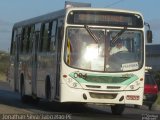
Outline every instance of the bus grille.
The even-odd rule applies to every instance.
[[[103,99],[112,99],[116,98],[117,94],[113,94],[103,93],[97,93],[89,92],[89,93],[92,98]]]
[[[86,76],[88,77],[84,79],[88,82],[97,83],[111,83],[111,84],[124,82],[125,81],[129,79],[129,77],[121,77],[107,76]]]

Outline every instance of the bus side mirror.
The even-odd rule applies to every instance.
[[[152,43],[152,31],[151,30],[147,30],[147,43]]]

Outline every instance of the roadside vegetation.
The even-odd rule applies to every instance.
[[[160,94],[158,95],[157,104],[160,105]]]
[[[0,51],[0,79],[1,81],[5,81],[6,79],[7,70],[9,65],[9,53],[2,51]]]

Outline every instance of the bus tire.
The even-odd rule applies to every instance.
[[[45,84],[45,89],[46,99],[50,101],[51,99],[51,85],[50,78],[47,76]]]
[[[32,97],[31,99],[31,103],[36,104],[38,104],[40,100],[40,98],[36,97]]]
[[[123,104],[117,104],[113,106],[111,106],[111,108],[112,114],[117,115],[121,115],[125,109],[125,105]]]
[[[25,95],[25,89],[23,76],[21,74],[21,78],[20,91],[20,95],[22,103],[25,103],[29,102],[30,98],[29,96]]]

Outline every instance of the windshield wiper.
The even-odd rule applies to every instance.
[[[89,27],[88,25],[84,25],[85,28],[89,34],[95,41],[97,44],[99,41],[99,39],[97,37],[92,31]]]
[[[114,36],[112,40],[112,43],[115,43],[120,36],[127,30],[127,27],[123,27],[125,28],[123,29]]]

